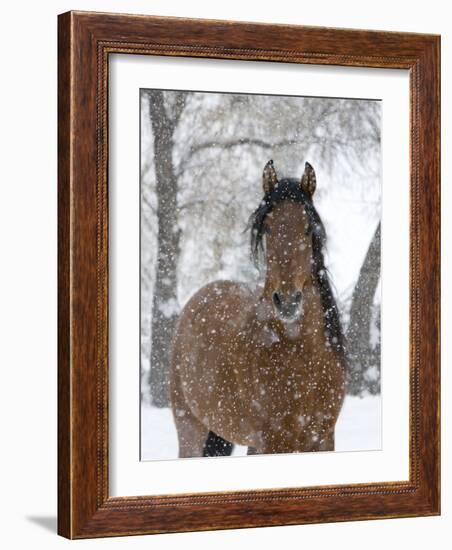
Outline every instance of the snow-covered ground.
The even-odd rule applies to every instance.
[[[363,398],[347,396],[336,426],[336,451],[348,451],[377,450],[381,448],[381,396],[370,396]],[[158,409],[143,402],[141,410],[141,460],[161,460],[178,458],[178,447],[176,433],[171,411],[170,409]],[[236,446],[233,453],[235,457],[246,455],[247,447]]]

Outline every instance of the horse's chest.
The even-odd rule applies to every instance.
[[[250,373],[248,377],[252,382],[249,386],[250,397],[261,409],[287,411],[321,404],[326,407],[340,397],[342,390],[341,375],[342,369],[336,357],[332,354],[320,354],[308,349],[297,346],[287,349],[282,349],[282,346],[274,345],[265,353],[258,354],[255,358],[257,360],[248,362]]]

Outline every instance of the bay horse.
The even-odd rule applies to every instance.
[[[333,451],[335,425],[344,400],[345,370],[344,339],[338,310],[324,263],[325,228],[312,201],[316,185],[316,176],[313,167],[307,162],[301,178],[278,178],[273,163],[268,161],[263,172],[264,198],[250,219],[252,252],[254,256],[263,256],[266,264],[265,282],[262,289],[253,291],[245,284],[229,281],[217,281],[204,286],[189,301],[181,312],[173,341],[170,386],[172,410],[177,431],[180,457],[219,456],[231,455],[234,444],[248,446],[248,454]]]

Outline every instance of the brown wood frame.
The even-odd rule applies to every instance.
[[[380,518],[437,515],[440,509],[439,346],[440,282],[439,278],[440,140],[440,37],[431,35],[353,30],[81,12],[69,12],[59,16],[58,109],[58,207],[59,211],[58,278],[58,408],[58,533],[69,538],[77,538],[324,522]],[[108,134],[107,119],[108,61],[110,53],[180,56],[405,69],[410,73],[411,142],[410,229],[410,481],[202,494],[137,497],[108,497]]]

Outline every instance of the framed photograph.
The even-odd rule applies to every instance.
[[[439,215],[440,211],[439,80],[440,37],[428,35],[68,11],[59,17],[59,163],[58,167],[59,247],[59,411],[58,530],[63,537],[79,538],[431,515],[440,514],[439,347]]]

